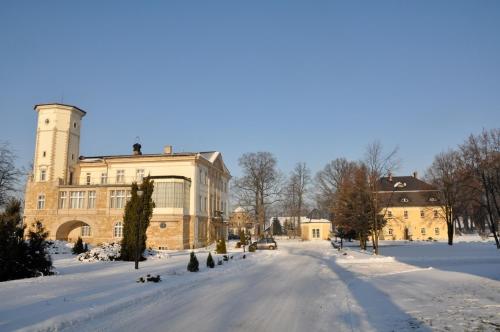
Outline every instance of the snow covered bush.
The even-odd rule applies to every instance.
[[[55,240],[51,240],[47,241],[47,250],[50,255],[59,254],[71,254],[72,252],[73,244],[65,241]]]
[[[103,243],[93,248],[89,251],[81,254],[77,257],[79,261],[84,261],[88,262],[97,261],[112,261],[116,260],[120,257],[121,245],[118,243]]]

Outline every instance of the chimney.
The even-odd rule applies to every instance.
[[[391,183],[393,179],[392,177],[392,173],[390,171],[388,174],[388,179]]]
[[[136,142],[133,146],[133,154],[136,155],[142,155],[141,148],[141,144],[137,143]]]
[[[416,179],[418,174],[417,171],[414,171],[413,173],[413,177]]]
[[[163,151],[164,154],[172,154],[173,152],[172,145],[165,145]]]

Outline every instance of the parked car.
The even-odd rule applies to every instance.
[[[240,240],[240,236],[236,234],[229,234],[228,237],[229,240]]]
[[[272,250],[277,249],[277,245],[276,241],[272,238],[263,238],[253,243],[250,245],[254,247],[257,249],[268,249]]]

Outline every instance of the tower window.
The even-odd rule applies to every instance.
[[[43,155],[42,153],[43,157],[46,157],[46,151],[43,151]]]
[[[47,126],[50,122],[50,120],[49,119],[45,119],[45,123]]]
[[[73,128],[76,128],[77,127],[77,123],[75,122],[73,122]]]
[[[65,191],[63,191],[59,193],[59,209],[65,209],[67,205],[66,200],[67,202],[67,192]]]
[[[46,171],[45,169],[41,169],[40,172],[40,181],[46,181]]]
[[[45,196],[46,195],[42,194],[38,196],[37,205],[37,209],[44,209],[45,207]]]

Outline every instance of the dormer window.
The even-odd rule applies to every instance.
[[[404,197],[399,200],[403,203],[408,203],[409,201],[410,200],[406,197]]]
[[[439,200],[435,197],[431,196],[430,198],[429,196],[429,202],[436,202]]]

